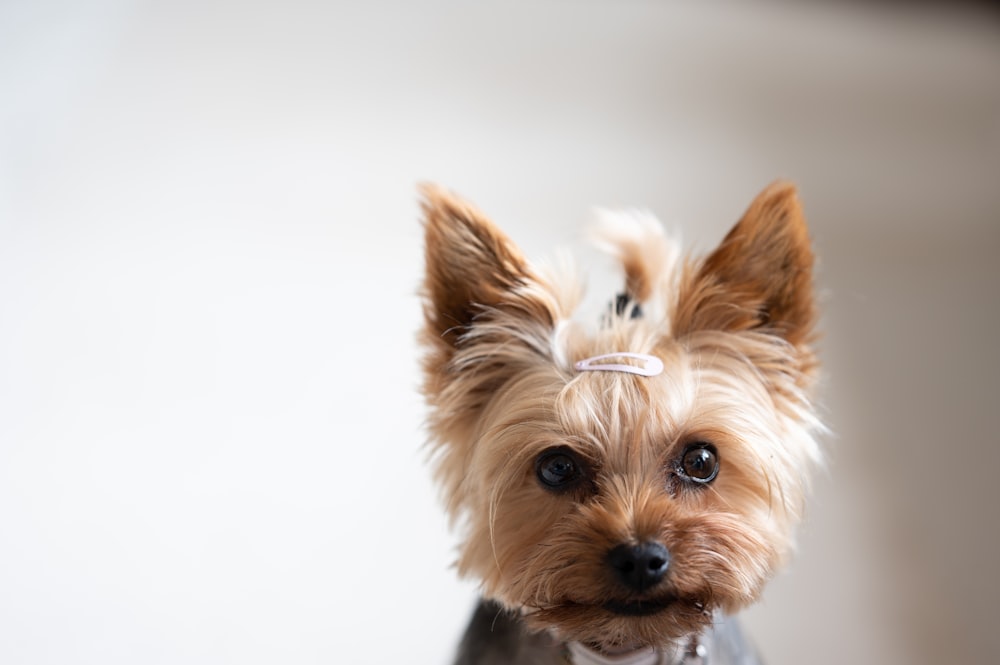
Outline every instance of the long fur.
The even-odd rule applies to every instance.
[[[430,408],[429,427],[435,467],[449,512],[463,530],[458,571],[481,581],[483,594],[522,614],[529,625],[566,639],[601,645],[667,645],[703,628],[716,610],[734,612],[754,601],[791,548],[793,527],[800,518],[810,470],[821,457],[815,435],[822,429],[810,398],[816,374],[812,254],[794,187],[779,182],[762,192],[716,251],[703,258],[686,257],[649,216],[605,216],[598,241],[623,263],[627,292],[645,315],[613,314],[600,330],[591,333],[571,320],[582,287],[534,268],[506,236],[473,207],[439,188],[424,188],[427,275],[424,284],[424,392]],[[607,569],[606,554],[614,545],[650,540],[662,542],[672,554],[666,585],[647,598],[624,592]],[[565,447],[586,463],[588,483],[568,493],[547,492],[535,478],[535,461],[543,450]],[[653,354],[665,362],[664,374],[647,378],[619,372],[576,372],[572,362],[598,354],[624,352]],[[672,472],[685,444],[707,440],[719,450],[719,478],[704,488],[687,486]],[[671,601],[664,611],[646,616],[621,616],[604,609],[608,601]]]

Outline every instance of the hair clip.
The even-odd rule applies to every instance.
[[[579,371],[618,371],[650,377],[662,373],[664,366],[660,359],[652,355],[623,352],[600,355],[575,362],[575,369]],[[643,361],[642,365],[632,365],[619,363],[597,364],[597,361],[613,359],[628,358]]]

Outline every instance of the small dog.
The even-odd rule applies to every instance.
[[[596,332],[571,319],[583,289],[574,278],[533,267],[503,233],[472,206],[438,187],[423,188],[426,258],[424,287],[423,371],[434,465],[451,518],[464,527],[458,562],[459,574],[479,579],[484,597],[459,647],[458,665],[632,663],[758,663],[730,615],[753,602],[791,550],[793,527],[800,517],[810,471],[821,458],[816,436],[822,429],[811,400],[817,372],[812,247],[794,186],[779,181],[761,192],[718,248],[700,260],[682,255],[655,220],[636,214],[607,219],[597,235],[624,267],[625,286]]]

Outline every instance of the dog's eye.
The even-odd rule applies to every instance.
[[[543,486],[548,489],[559,491],[573,487],[582,475],[582,468],[570,451],[562,449],[554,449],[542,453],[536,460],[536,475]]]
[[[719,471],[719,459],[715,448],[709,444],[701,442],[687,446],[681,459],[680,472],[688,479],[697,483],[709,483],[716,477]]]

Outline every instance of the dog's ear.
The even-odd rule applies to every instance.
[[[425,229],[425,316],[428,332],[437,336],[448,346],[459,347],[474,321],[490,310],[517,308],[527,318],[552,325],[549,312],[525,293],[537,280],[520,252],[510,239],[473,206],[442,189],[431,185],[421,187]]]
[[[814,260],[805,219],[793,184],[778,181],[772,184],[757,196],[743,216],[718,247],[697,268],[679,296],[677,312],[674,318],[674,334],[679,337],[700,330],[722,330],[734,332],[757,329],[778,335],[797,347],[808,343],[812,337],[816,316],[814,302],[812,269]]]
[[[426,270],[423,291],[425,326],[422,338],[425,346],[424,366],[426,382],[425,391],[432,400],[450,388],[448,403],[456,390],[461,394],[462,408],[471,413],[489,398],[492,393],[518,372],[540,362],[552,364],[551,336],[560,306],[549,285],[534,272],[512,241],[473,206],[437,187],[423,186],[422,191],[425,222]]]

